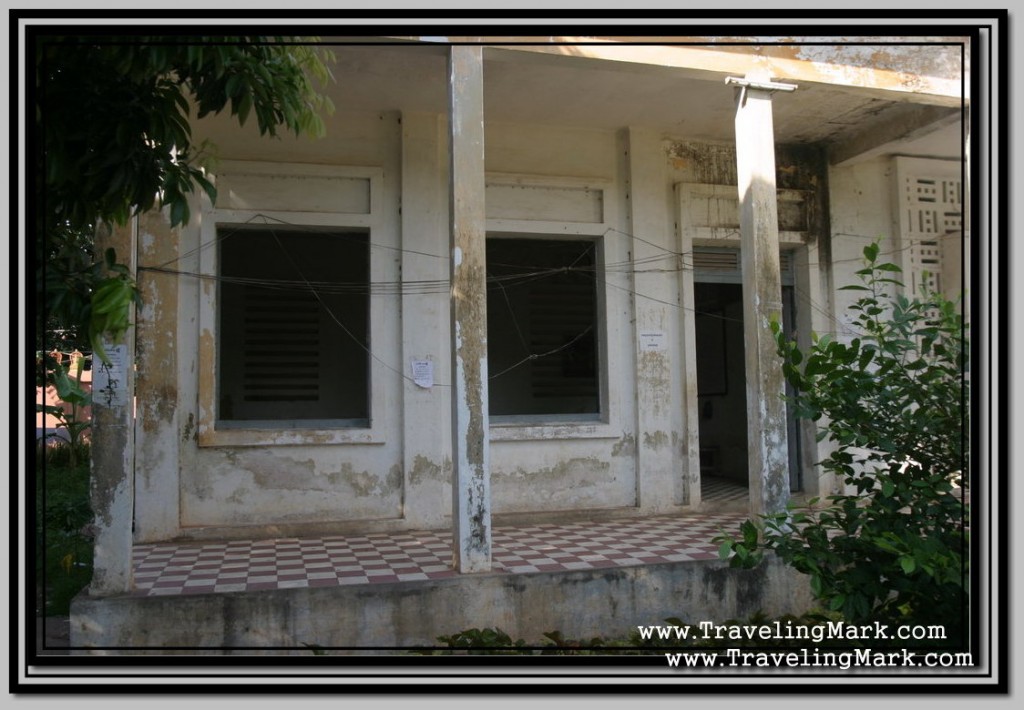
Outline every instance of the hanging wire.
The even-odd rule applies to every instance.
[[[274,239],[296,272],[308,291],[310,291],[327,314],[343,332],[371,358],[383,367],[415,385],[415,380],[401,370],[390,365],[379,357],[348,328],[344,324],[337,316],[332,308],[325,302],[318,289],[306,279],[299,266],[285,248],[278,235],[277,230],[271,230]],[[433,383],[438,387],[447,387],[451,385]]]
[[[264,226],[272,233],[280,246],[285,249],[274,226],[286,227],[290,231],[323,231],[312,227],[293,224],[261,213],[253,216],[243,224],[220,229],[215,238],[157,266],[141,266],[138,271],[226,283],[260,286],[265,288],[312,293],[336,325],[375,361],[388,370],[414,383],[413,378],[381,359],[345,325],[335,312],[323,300],[320,295],[353,294],[367,294],[371,296],[420,296],[450,293],[451,279],[382,281],[370,282],[309,281],[299,272],[299,279],[267,279],[223,276],[171,268],[172,264],[197,254],[247,229]],[[604,277],[615,274],[671,274],[695,271],[693,251],[683,252],[673,250],[621,230],[609,228],[601,236],[616,234],[636,242],[651,246],[661,252],[636,259],[581,266],[577,264],[586,252],[581,253],[571,264],[557,267],[543,266],[529,267],[514,274],[487,276],[486,283],[502,290],[508,305],[506,288],[571,272],[591,275],[604,286],[624,293],[635,299],[641,299],[691,313],[734,322],[743,320],[700,310],[646,294],[634,288],[617,284]],[[838,330],[849,331],[851,326],[834,316],[826,306],[810,298],[806,290],[793,286],[803,303],[825,318],[830,325]],[[560,352],[592,330],[592,326],[561,347],[544,353],[531,353],[511,367],[491,376],[492,379],[528,362]],[[368,247],[448,261],[449,256],[369,242]],[[834,236],[872,240],[878,237],[843,232]],[[895,256],[913,247],[912,243],[886,253],[886,256]],[[526,340],[518,323],[513,319],[519,339],[526,349]],[[861,257],[831,261],[832,264],[862,261]],[[521,269],[523,264],[506,265]],[[295,266],[294,260],[288,255],[289,261]],[[434,384],[440,387],[451,386],[444,384]]]
[[[489,376],[489,380],[495,379],[529,362],[556,354],[570,347],[594,329],[594,325],[590,325],[563,345],[543,353],[530,354],[519,361],[495,374]]]

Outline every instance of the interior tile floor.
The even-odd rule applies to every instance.
[[[749,490],[747,486],[739,484],[735,480],[718,476],[710,476],[704,475],[701,479],[702,500],[706,503],[747,503],[749,499]]]

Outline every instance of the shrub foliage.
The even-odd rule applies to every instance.
[[[854,338],[815,337],[806,352],[783,334],[780,324],[773,324],[784,373],[797,392],[789,400],[797,416],[819,423],[819,439],[831,442],[831,453],[819,464],[845,484],[841,493],[743,523],[738,537],[722,536],[720,554],[736,566],[754,566],[767,550],[810,577],[811,588],[825,609],[841,613],[848,623],[943,624],[952,642],[963,634],[968,598],[969,498],[967,494],[968,420],[968,338],[958,305],[924,287],[914,299],[889,293],[900,284],[900,268],[880,261],[877,242],[864,249],[865,265],[858,273],[861,283],[844,287],[860,294],[852,307]]]

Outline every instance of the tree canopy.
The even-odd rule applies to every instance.
[[[242,126],[253,116],[261,135],[275,137],[288,130],[297,135],[321,136],[325,129],[322,114],[334,110],[329,98],[319,92],[316,85],[330,80],[330,52],[312,41],[292,37],[45,36],[36,38],[34,102],[36,129],[35,172],[38,203],[36,224],[37,294],[42,311],[41,329],[58,327],[88,334],[94,348],[103,332],[116,337],[127,327],[127,310],[138,295],[131,275],[117,264],[114,254],[95,264],[92,235],[98,224],[124,224],[132,215],[158,207],[167,209],[172,226],[189,222],[188,196],[199,187],[214,199],[216,190],[203,171],[213,146],[193,144],[191,121],[228,110]]]

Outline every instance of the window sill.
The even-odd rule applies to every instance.
[[[290,421],[285,422],[235,423],[227,425],[219,424],[215,427],[200,427],[197,438],[199,447],[270,446],[299,445],[375,445],[387,443],[381,430],[371,427],[363,427],[331,428]]]
[[[504,418],[490,417],[489,441],[494,442],[518,441],[568,440],[575,439],[616,439],[621,437],[621,432],[613,430],[612,424],[596,419],[588,419],[548,421],[530,421],[520,417],[506,419]]]

